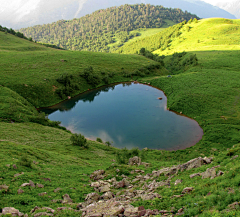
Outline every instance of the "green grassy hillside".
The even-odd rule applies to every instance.
[[[30,211],[36,206],[56,209],[62,206],[73,209],[54,212],[60,216],[80,216],[81,212],[76,212],[77,206],[80,202],[84,202],[86,195],[98,189],[89,186],[91,181],[90,174],[96,169],[105,169],[105,180],[115,177],[117,181],[123,180],[124,174],[134,187],[130,188],[122,187],[118,189],[111,187],[111,191],[117,199],[123,195],[131,195],[142,190],[147,191],[158,182],[159,186],[152,190],[162,196],[151,199],[139,199],[130,203],[136,207],[142,206],[146,209],[165,210],[168,216],[179,213],[183,216],[219,217],[226,216],[240,216],[240,193],[239,189],[240,181],[240,166],[239,162],[240,148],[240,81],[239,59],[240,51],[238,41],[238,20],[234,21],[222,19],[208,19],[193,23],[185,24],[180,28],[181,34],[172,38],[167,48],[161,51],[166,67],[170,66],[171,60],[177,64],[171,66],[174,71],[168,71],[154,68],[149,75],[138,76],[133,72],[140,67],[145,67],[156,63],[142,56],[134,55],[106,54],[82,52],[61,51],[36,45],[40,50],[28,51],[27,47],[31,44],[20,46],[24,41],[19,42],[20,50],[12,49],[1,49],[1,67],[3,71],[0,78],[0,115],[5,117],[0,123],[0,192],[1,196],[0,207],[14,207],[30,215]],[[72,134],[68,131],[38,124],[32,122],[32,117],[39,117],[33,106],[37,105],[35,98],[39,100],[39,105],[47,105],[61,100],[59,96],[52,93],[55,88],[62,89],[64,84],[56,81],[59,77],[70,85],[73,78],[65,76],[61,77],[62,73],[67,72],[74,77],[80,72],[86,71],[86,67],[91,65],[94,69],[93,80],[97,80],[96,75],[103,77],[108,73],[109,82],[128,80],[132,77],[143,83],[148,83],[164,91],[168,99],[167,107],[171,110],[181,113],[196,120],[204,131],[204,136],[196,145],[186,149],[173,151],[155,150],[139,151],[133,150],[131,154],[138,154],[142,157],[144,162],[150,163],[150,167],[123,164],[119,159],[128,156],[128,151],[114,148],[98,142],[88,140],[89,150],[71,144],[70,138]],[[194,158],[205,157],[212,157],[213,162],[196,168],[176,172],[173,167],[169,175],[162,174],[143,181],[135,181],[139,176],[138,172],[133,172],[139,169],[143,170],[143,176],[164,168],[182,164]],[[82,82],[82,88],[76,92],[80,92],[93,87],[86,78],[81,75],[78,81]],[[20,40],[0,32],[0,36],[11,45],[11,41]],[[197,64],[182,63],[194,54],[198,57]],[[29,180],[45,186],[35,187],[20,187],[23,183],[29,183]],[[63,204],[60,200],[64,194],[69,194],[73,202]],[[202,173],[207,170],[213,173],[207,178],[195,173]],[[186,194],[181,192],[187,187],[193,187],[192,191]],[[190,53],[170,55],[175,51],[183,53],[184,49]],[[19,114],[23,117],[22,123],[18,123]],[[216,40],[208,40],[208,37],[216,37]],[[179,179],[183,181],[175,186],[175,183]],[[19,187],[25,192],[18,194]],[[180,43],[179,39],[184,36],[185,40]],[[111,71],[115,72],[113,77],[109,76]],[[203,49],[197,40],[202,41]],[[60,186],[60,191],[53,192]],[[189,31],[184,29],[188,27],[192,27]],[[219,172],[224,174],[215,177]],[[172,77],[166,76],[168,72]],[[178,65],[181,70],[176,70]],[[48,92],[53,94],[48,96]]]
[[[0,74],[0,84],[9,88],[15,91],[25,98],[36,107],[43,107],[52,105],[60,101],[68,96],[72,96],[97,86],[103,85],[107,83],[113,83],[119,81],[127,81],[140,77],[136,74],[133,73],[138,69],[149,67],[154,70],[157,67],[155,62],[136,55],[125,55],[101,53],[65,51],[45,47],[14,36],[13,35],[0,32],[0,50],[1,60],[0,65],[1,69]],[[97,84],[88,84],[82,74],[84,70],[90,66],[92,67],[97,78]],[[68,85],[69,87],[66,95],[59,95],[55,92],[65,88],[66,85],[56,80],[62,76],[68,75],[71,81]],[[165,70],[158,70],[153,73],[161,73]]]
[[[233,20],[214,18],[216,19],[207,19],[201,20],[196,23],[192,23],[184,25],[180,32],[179,36],[175,38],[172,38],[170,43],[168,44],[168,48],[164,50],[155,50],[154,53],[162,55],[167,55],[171,54],[175,52],[190,51],[210,51],[239,50],[240,42],[239,36],[240,32],[240,20]]]

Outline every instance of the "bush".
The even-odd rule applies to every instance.
[[[96,141],[102,143],[103,143],[102,139],[101,138],[97,138]]]
[[[103,79],[103,81],[105,84],[109,84],[109,77],[107,76],[106,75]]]
[[[32,168],[31,161],[32,160],[29,160],[27,155],[23,155],[20,159],[19,161],[19,165],[27,167]]]
[[[111,144],[108,140],[107,142],[104,143],[109,147],[111,146]]]
[[[83,135],[79,134],[73,134],[70,139],[71,140],[73,145],[76,145],[84,148],[88,148],[89,147],[87,143],[87,141]]]
[[[131,158],[135,156],[139,156],[143,161],[146,157],[146,152],[142,150],[141,152],[138,148],[134,148],[130,150],[129,150],[125,148],[116,153],[116,159],[119,164],[127,164],[129,160],[129,158]]]

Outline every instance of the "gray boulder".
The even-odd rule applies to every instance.
[[[91,179],[95,180],[99,180],[104,178],[103,174],[106,172],[103,170],[96,170],[98,171],[94,171],[90,176]]]
[[[183,189],[182,194],[188,193],[194,190],[194,188],[192,187],[187,187]]]
[[[202,179],[209,178],[213,179],[214,178],[216,177],[216,172],[215,168],[209,168],[204,172],[202,174]]]
[[[0,190],[3,190],[8,191],[9,188],[10,187],[5,184],[2,185],[0,185]]]
[[[86,196],[85,201],[89,202],[87,203],[89,204],[95,202],[97,202],[99,200],[100,196],[100,195],[94,192],[92,193],[90,193]]]
[[[128,164],[131,165],[139,165],[137,166],[141,165],[141,158],[137,156],[132,157],[134,158],[130,158]]]
[[[2,209],[2,211],[1,215],[5,215],[10,214],[13,216],[24,216],[24,214],[20,212],[18,211],[20,210],[18,210],[13,207],[6,207]]]
[[[63,195],[63,199],[62,202],[63,204],[68,203],[72,203],[73,202],[69,195],[68,194],[64,194],[66,195]]]
[[[107,192],[100,197],[101,199],[105,200],[109,200],[113,198],[114,196],[114,194],[113,193],[109,191],[110,192]]]

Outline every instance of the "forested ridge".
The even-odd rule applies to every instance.
[[[65,49],[74,50],[96,51],[107,52],[116,50],[125,42],[129,39],[138,35],[137,33],[132,34],[129,31],[140,28],[159,28],[166,24],[166,20],[170,20],[176,23],[179,23],[185,20],[187,21],[195,18],[200,19],[195,15],[193,15],[185,11],[185,12],[179,9],[164,8],[163,6],[157,6],[141,4],[131,5],[127,4],[119,7],[112,7],[105,10],[99,10],[91,14],[80,18],[67,21],[65,20],[61,20],[52,24],[40,25],[32,27],[20,29],[20,32],[38,42],[54,44]],[[115,37],[117,37],[120,41],[116,47],[112,46],[111,49],[108,45],[115,42]]]

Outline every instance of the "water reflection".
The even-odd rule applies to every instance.
[[[75,133],[81,133],[86,137],[94,140],[98,137],[105,141],[111,141],[115,147],[123,148],[124,147],[130,148],[137,147],[142,148],[146,147],[154,149],[168,149],[184,148],[193,145],[201,139],[203,133],[202,130],[195,121],[166,110],[167,100],[163,92],[155,88],[141,84],[127,83],[112,85],[87,92],[44,110],[45,113],[49,114],[49,119],[61,121],[63,126]],[[161,96],[162,100],[157,99]]]

